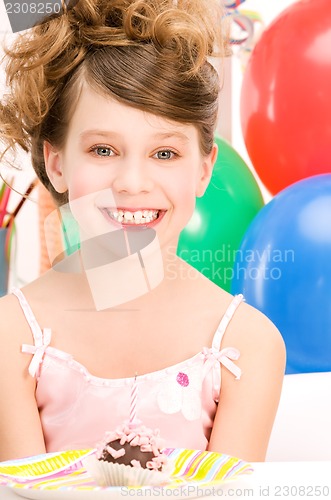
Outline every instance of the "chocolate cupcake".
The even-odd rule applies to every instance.
[[[153,486],[165,484],[169,481],[169,474],[171,467],[165,454],[161,451],[164,446],[164,441],[160,436],[158,430],[152,430],[142,425],[138,426],[126,424],[113,431],[106,432],[102,443],[98,444],[95,456],[89,457],[85,460],[85,465],[87,469],[99,485],[104,486],[139,486],[148,485]]]

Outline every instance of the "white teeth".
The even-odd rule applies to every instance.
[[[131,221],[133,218],[134,217],[132,213],[127,211],[125,211],[124,216],[125,221]]]
[[[139,211],[132,212],[128,210],[122,211],[124,210],[113,211],[109,209],[106,209],[109,216],[113,219],[118,222],[130,223],[138,225],[139,224],[144,224],[149,223],[158,218],[159,210],[147,210]]]

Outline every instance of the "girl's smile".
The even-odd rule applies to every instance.
[[[103,207],[105,208],[99,207],[101,211],[105,216],[109,220],[113,223],[115,222],[118,227],[136,226],[145,227],[152,227],[156,225],[163,217],[166,211],[165,210],[142,208],[136,208],[132,209],[124,207],[113,208]]]

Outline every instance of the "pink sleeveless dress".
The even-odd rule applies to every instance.
[[[106,431],[114,429],[128,419],[130,408],[130,397],[134,378],[106,379],[94,376],[69,354],[51,346],[51,329],[39,326],[32,311],[23,294],[18,288],[13,291],[18,299],[32,332],[34,343],[30,345],[22,345],[22,352],[32,354],[29,370],[30,375],[37,378],[36,396],[47,452],[74,449],[94,448]],[[161,436],[165,439],[167,447],[181,447],[189,449],[206,449],[210,436],[216,412],[221,385],[221,364],[231,371],[236,379],[240,379],[241,371],[234,361],[239,358],[239,351],[233,347],[220,350],[221,341],[226,329],[238,306],[243,299],[243,295],[236,295],[221,320],[213,338],[212,345],[205,348],[191,358],[164,369],[136,377],[138,396],[136,412],[139,419],[146,426],[160,429]]]

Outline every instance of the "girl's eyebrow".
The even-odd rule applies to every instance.
[[[79,133],[79,137],[82,139],[84,139],[87,137],[91,136],[96,135],[104,137],[120,137],[120,134],[110,131],[98,129],[91,129],[89,130],[85,130]]]
[[[184,143],[189,142],[189,137],[185,134],[181,132],[177,131],[170,131],[172,132],[157,133],[151,136],[151,139],[155,139],[160,140],[175,138],[179,140]],[[115,137],[121,138],[121,134],[113,131],[108,130],[94,129],[86,130],[82,131],[79,135],[80,138],[83,139],[92,135],[96,135],[107,138],[108,137]]]
[[[167,139],[176,138],[180,140],[181,142],[186,143],[190,141],[189,137],[185,134],[181,132],[177,131],[173,131],[171,132],[159,133],[154,135],[153,138],[158,139]]]

